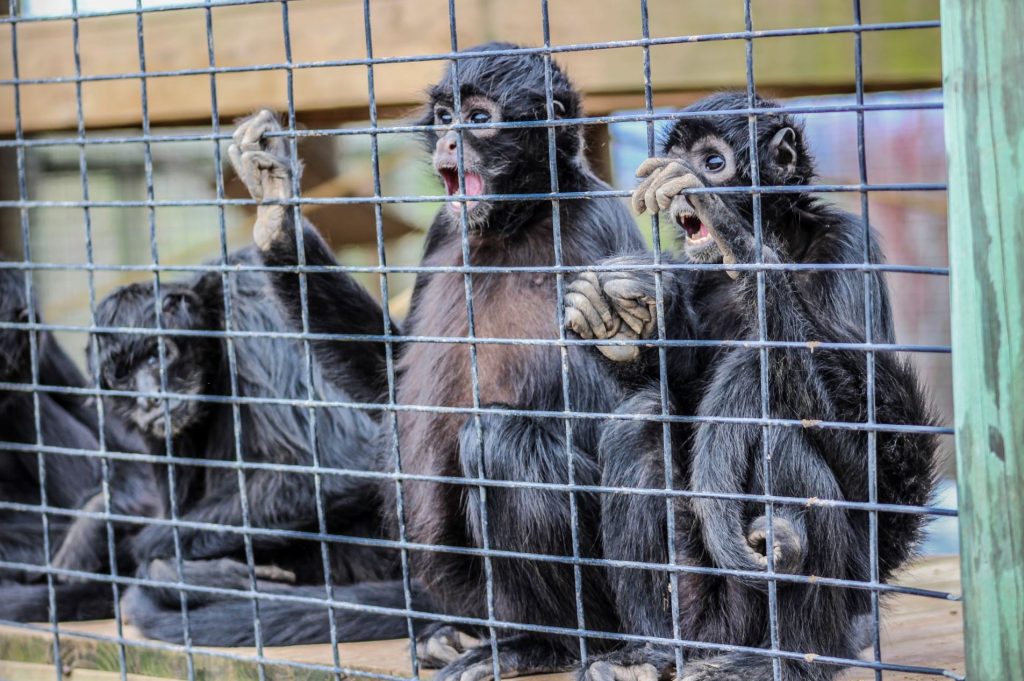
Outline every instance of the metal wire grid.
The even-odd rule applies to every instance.
[[[0,267],[22,271],[30,294],[33,271],[67,270],[88,272],[91,320],[88,326],[41,324],[31,312],[28,323],[0,323],[0,327],[30,331],[32,384],[0,383],[0,389],[32,392],[37,443],[0,443],[4,451],[36,452],[40,478],[45,480],[48,453],[100,458],[102,466],[103,512],[50,507],[43,489],[40,506],[0,501],[0,509],[40,512],[43,520],[45,550],[50,555],[48,517],[90,517],[106,522],[109,576],[0,561],[0,566],[45,573],[53,608],[55,574],[110,583],[115,600],[125,585],[148,583],[179,588],[185,644],[125,640],[119,612],[115,638],[64,631],[52,616],[49,626],[18,624],[13,626],[51,632],[57,673],[61,674],[60,635],[115,641],[118,645],[121,678],[127,680],[126,647],[132,646],[185,652],[189,680],[196,676],[185,595],[188,591],[247,597],[252,601],[257,654],[247,655],[203,648],[202,654],[256,663],[260,679],[269,665],[385,679],[406,678],[346,667],[340,655],[331,616],[332,666],[267,658],[263,652],[259,602],[290,601],[318,608],[389,613],[407,617],[412,636],[412,617],[487,627],[496,652],[498,628],[576,636],[586,660],[586,637],[674,645],[680,669],[688,648],[745,652],[772,657],[777,678],[780,659],[804,659],[803,651],[779,650],[775,590],[778,582],[862,589],[871,592],[873,655],[870,661],[817,657],[818,662],[871,668],[879,679],[884,670],[960,677],[943,669],[884,663],[879,634],[879,595],[892,592],[956,601],[957,594],[879,583],[877,512],[956,516],[955,510],[878,503],[876,482],[876,432],[952,434],[950,427],[877,423],[874,411],[874,360],[876,352],[949,352],[949,346],[875,343],[872,339],[870,287],[865,287],[866,338],[864,343],[814,343],[814,347],[864,352],[868,367],[867,422],[859,423],[770,418],[768,403],[767,351],[773,348],[808,348],[808,343],[768,341],[764,317],[765,271],[849,270],[862,272],[865,281],[876,271],[948,276],[948,268],[869,264],[865,237],[864,263],[849,265],[764,264],[760,258],[762,194],[794,191],[859,192],[866,236],[869,191],[944,191],[943,183],[869,184],[866,167],[864,114],[870,111],[941,108],[941,102],[874,104],[864,102],[862,33],[938,27],[938,21],[863,24],[858,0],[852,0],[853,25],[754,31],[749,0],[744,0],[744,31],[650,38],[647,0],[639,0],[641,39],[552,46],[547,0],[541,0],[543,46],[488,54],[533,53],[545,57],[546,120],[479,124],[457,123],[459,195],[451,196],[384,196],[381,189],[377,135],[423,132],[432,126],[378,124],[373,67],[391,63],[452,60],[457,85],[460,61],[475,56],[459,53],[455,0],[449,0],[450,53],[374,58],[370,0],[363,0],[366,59],[292,61],[287,0],[234,0],[145,8],[114,12],[137,16],[139,71],[86,76],[81,73],[77,22],[93,14],[79,11],[75,0],[70,14],[47,18],[19,16],[17,0],[12,0],[11,15],[0,19],[11,30],[13,78],[0,81],[14,90],[15,137],[0,144],[16,150],[19,197],[0,206],[19,209],[24,252],[22,262],[2,262]],[[642,341],[659,349],[661,404],[660,415],[594,413],[574,410],[569,400],[568,346],[630,343],[641,341],[588,341],[567,339],[563,330],[557,339],[491,338],[475,336],[472,275],[498,271],[555,273],[558,299],[562,300],[566,275],[602,267],[562,265],[559,201],[604,196],[626,196],[628,191],[560,192],[555,167],[555,130],[558,126],[633,121],[646,122],[649,155],[654,153],[654,123],[690,115],[653,111],[651,46],[723,40],[745,41],[748,108],[723,113],[748,115],[753,140],[756,120],[753,44],[758,38],[852,33],[856,83],[855,104],[784,106],[781,110],[797,114],[851,112],[857,115],[858,182],[796,188],[759,186],[755,148],[752,144],[753,188],[703,190],[752,192],[759,261],[748,265],[678,265],[664,262],[658,218],[652,217],[654,248],[652,264],[635,268],[655,271],[657,291],[657,339]],[[287,139],[296,165],[298,137],[329,135],[370,135],[373,197],[302,198],[294,171],[292,208],[297,225],[302,204],[373,204],[375,214],[378,265],[365,267],[323,268],[304,265],[301,230],[295,230],[300,260],[295,268],[244,267],[261,271],[276,270],[299,273],[302,331],[261,333],[234,330],[186,331],[161,328],[158,313],[152,329],[110,328],[95,323],[95,271],[150,271],[157,301],[163,273],[219,271],[224,279],[242,267],[231,265],[193,266],[161,264],[157,247],[155,208],[163,206],[218,206],[221,263],[228,262],[224,206],[251,205],[253,201],[224,198],[220,143],[231,135],[221,130],[216,81],[218,73],[282,70],[287,77],[287,130],[278,133]],[[239,527],[182,520],[171,493],[170,518],[143,518],[110,512],[110,462],[127,461],[167,464],[164,455],[108,451],[101,428],[99,452],[43,445],[40,427],[39,394],[46,392],[99,396],[159,397],[169,420],[169,398],[232,404],[235,460],[219,461],[176,456],[166,472],[173,491],[177,464],[237,471],[244,523]],[[465,129],[546,127],[552,183],[550,193],[472,196],[472,200],[551,202],[555,266],[502,268],[469,265],[458,267],[388,266],[383,240],[383,204],[466,200],[461,137]],[[767,574],[677,565],[674,560],[674,499],[712,497],[762,502],[770,519],[774,505],[815,505],[870,512],[871,578],[868,582],[774,573],[770,550]],[[670,424],[700,422],[747,424],[768,427],[841,429],[866,432],[870,487],[867,503],[777,496],[771,493],[767,438],[763,438],[765,494],[721,494],[673,488]],[[396,416],[403,411],[465,414],[473,419],[480,436],[482,414],[502,414],[561,419],[565,426],[570,477],[566,485],[473,477],[419,475],[402,472]],[[402,342],[467,343],[471,357],[472,407],[432,407],[397,403],[387,273],[463,273],[469,333],[466,337],[403,336]],[[319,542],[324,569],[329,575],[329,543],[388,547],[400,551],[406,602],[403,610],[336,602],[328,579],[324,599],[257,592],[252,537],[271,536]],[[101,389],[98,380],[88,389],[39,385],[37,334],[46,330],[152,335],[158,338],[161,390],[152,394]],[[714,341],[666,339],[661,273],[675,269],[721,269],[757,271],[758,340]],[[665,354],[667,347],[757,347],[761,368],[761,418],[679,416],[669,413]],[[682,573],[728,575],[769,580],[770,649],[681,640],[678,625],[678,575]],[[665,489],[641,489],[578,484],[572,477],[573,422],[577,419],[652,420],[663,424]],[[550,59],[561,52],[642,47],[645,111],[640,114],[554,119]],[[587,630],[582,604],[581,568],[586,566],[667,570],[672,581],[673,639],[663,639]],[[575,497],[579,493],[648,495],[665,498],[670,560],[666,565],[581,557]],[[476,347],[488,343],[511,345],[552,345],[560,348],[564,411],[488,408],[480,405]],[[488,543],[487,491],[492,488],[529,488],[569,494],[572,523],[572,557],[493,549]],[[575,629],[500,621],[494,617],[491,559],[496,558],[563,563],[574,568],[577,625]],[[479,490],[484,542],[481,548],[418,544],[407,540],[402,489],[406,480],[471,485]],[[415,549],[482,557],[486,576],[487,618],[441,616],[412,609],[408,553]],[[336,270],[378,274],[386,332],[379,336],[310,333],[305,274]],[[297,130],[292,77],[295,69],[361,65],[366,67],[370,125],[356,128]],[[396,473],[323,468],[316,458],[314,410],[326,408],[383,410],[391,435],[390,445]],[[384,404],[317,400],[313,395],[311,340],[385,342],[388,394]],[[342,475],[394,482],[399,523],[397,540],[379,540],[328,534],[321,488],[324,475]],[[285,62],[228,68],[215,65],[212,8],[270,2],[280,3]],[[301,340],[308,384],[306,400],[238,396],[233,340],[256,336]],[[310,466],[243,462],[238,408],[244,404],[298,405],[308,409],[313,462]],[[258,470],[305,473],[314,477],[318,532],[251,527],[245,488],[245,473]],[[183,583],[179,527],[243,534],[251,588],[243,592]],[[143,14],[174,9],[205,9],[209,67],[169,71],[146,71]],[[233,385],[230,396],[184,395],[167,390],[165,337],[221,337],[226,343]],[[153,198],[152,143],[209,140],[217,172],[216,199],[164,201]],[[204,74],[210,77],[211,129],[208,134],[153,134],[148,118],[147,79]],[[114,523],[167,525],[174,529],[178,583],[157,582],[116,574]],[[102,207],[147,207],[151,257],[149,265],[101,265],[94,262],[90,210]],[[145,154],[145,201],[91,201],[85,151],[87,145],[143,143]],[[138,79],[142,106],[142,135],[86,135],[81,96],[82,82]],[[17,30],[21,22],[71,20],[75,62],[74,77],[19,78]],[[82,208],[87,262],[69,265],[33,261],[28,210],[43,207]],[[27,139],[22,130],[20,86],[64,82],[75,83],[78,126],[75,137]],[[24,156],[31,147],[77,145],[82,184],[82,201],[41,201],[28,199]],[[469,262],[466,214],[461,212],[463,260]],[[413,675],[420,677],[415,647],[410,647]],[[225,319],[230,320],[231,300],[225,285]],[[104,400],[95,400],[102,427]],[[165,444],[170,454],[173,446],[169,433]]]

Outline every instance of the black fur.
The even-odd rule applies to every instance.
[[[482,472],[490,479],[567,483],[571,464],[577,484],[597,483],[598,428],[593,420],[576,420],[569,453],[562,420],[498,414],[481,416],[483,441],[479,441],[476,420],[463,414],[399,412],[398,439],[404,473],[477,477]],[[554,265],[552,207],[548,201],[481,201],[467,207],[470,263],[498,267]],[[511,272],[472,275],[476,336],[504,338],[558,338],[555,276],[546,274]],[[556,346],[478,346],[480,400],[485,407],[550,410],[564,409],[560,355]],[[490,487],[487,494],[490,548],[571,556],[570,498],[564,493]],[[514,128],[488,134],[466,130],[462,143],[467,181],[473,173],[482,179],[484,194],[549,192],[548,134],[545,128]],[[531,560],[494,559],[494,616],[500,620],[576,627],[573,571],[569,566]],[[464,114],[472,114],[467,103],[475,96],[495,105],[504,121],[545,119],[544,60],[538,55],[493,56],[486,53],[515,46],[495,42],[475,49],[481,58],[461,60],[460,80]],[[398,346],[397,400],[400,404],[466,408],[473,406],[468,345],[406,342]],[[403,484],[408,538],[415,543],[483,547],[477,487],[408,481]],[[614,198],[559,202],[563,265],[581,265],[642,246],[629,212]],[[381,308],[347,275],[309,274],[309,316],[314,330],[333,333],[384,333]],[[413,568],[446,613],[486,617],[483,561],[442,552],[424,551],[413,554]],[[462,273],[419,274],[403,332],[411,336],[466,337],[468,328]],[[501,635],[499,664],[504,674],[522,674],[564,668],[578,656],[578,641],[514,633]],[[572,410],[612,410],[622,392],[590,353],[571,351],[569,361],[569,394]],[[601,191],[609,188],[594,175],[583,157],[580,127],[565,126],[557,133],[558,188],[565,192]],[[436,216],[426,240],[423,266],[462,266],[461,214],[448,204]],[[337,343],[334,350],[319,344],[321,361],[340,376],[353,364],[377,367],[372,386],[379,400],[384,395],[383,344]],[[601,573],[584,568],[584,610],[589,628],[615,630],[616,620]],[[484,644],[455,659],[425,656],[426,663],[448,664],[436,678],[451,679],[472,668],[471,674],[491,672],[490,647]],[[592,495],[577,494],[581,549],[586,556],[598,556],[598,503]],[[424,140],[442,177],[453,171],[457,146],[453,131],[426,132]],[[284,227],[263,253],[269,265],[293,265],[298,259],[289,211]],[[551,66],[556,115],[578,116],[579,97],[557,65]],[[291,273],[273,274],[274,289],[295,323],[301,310],[297,279]],[[337,262],[314,229],[305,226],[305,263],[331,266]],[[430,92],[429,113],[438,105],[453,108],[452,68]],[[384,448],[384,468],[394,470],[389,437]],[[435,629],[419,642],[428,653],[431,638],[451,628]],[[437,123],[432,112],[423,120]]]
[[[10,390],[0,390],[0,441],[93,451],[100,452],[97,405],[80,395],[41,391]],[[105,522],[98,520],[49,514],[50,564],[59,568],[89,572],[110,571]],[[44,453],[46,502],[52,507],[104,511],[99,458],[91,456]],[[23,621],[47,621],[49,596],[44,574],[33,569],[0,569],[0,619]],[[0,560],[43,566],[48,562],[44,551],[44,530],[41,513],[0,509]],[[157,499],[147,467],[119,461],[111,464],[111,512],[130,515],[153,515]],[[104,582],[60,583],[65,577],[56,577],[55,600],[59,619],[90,619],[113,616],[112,588]],[[38,506],[43,499],[36,453],[7,451],[0,454],[0,500]],[[49,331],[37,333],[38,380],[42,386],[86,388],[86,380]],[[32,383],[30,331],[9,328],[0,330],[0,382]],[[31,306],[22,271],[0,269],[0,318],[7,322],[28,322]],[[104,434],[107,451],[140,452],[142,445],[114,416],[106,413]],[[134,527],[114,524],[118,569],[130,572],[134,567],[123,543]],[[36,432],[35,399],[39,409],[39,439]]]
[[[215,271],[189,281],[162,285],[160,308],[155,310],[152,284],[135,284],[115,291],[99,305],[97,315],[100,326],[152,329],[158,312],[164,329],[171,331],[165,338],[166,391],[183,395],[168,400],[173,457],[234,461],[237,455],[235,441],[235,408],[231,403],[202,401],[201,397],[233,395],[227,339],[174,335],[174,330],[225,331],[223,276]],[[308,408],[292,405],[242,403],[237,406],[241,455],[244,462],[313,465]],[[233,338],[237,397],[306,400],[308,381],[300,342],[263,337]],[[311,473],[248,470],[244,473],[250,527],[318,531],[314,478]],[[181,520],[241,527],[243,523],[238,477],[235,470],[177,464],[175,494]],[[99,352],[99,374],[105,388],[143,392],[160,392],[159,351],[155,335],[98,333],[94,338]],[[316,409],[314,413],[318,463],[324,468],[364,470],[372,458],[376,426],[367,412],[347,409]],[[373,538],[382,536],[373,485],[363,478],[325,474],[320,479],[328,532]],[[286,328],[263,274],[245,269],[229,274],[230,330],[238,332],[277,332]],[[293,574],[297,584],[324,584],[319,543],[253,534],[252,543],[258,565],[274,565]],[[336,585],[390,578],[398,567],[393,557],[382,550],[361,545],[329,544],[331,582]],[[128,615],[146,635],[171,641],[182,636],[179,599],[160,589],[144,589],[132,594]],[[230,600],[207,606],[190,631],[194,643],[206,645],[240,645],[255,640],[252,627],[238,627],[237,602]],[[159,399],[140,396],[111,399],[114,409],[143,433],[152,453],[166,453],[164,403]],[[241,533],[179,528],[182,557],[195,561],[225,558],[244,559],[244,539]],[[133,541],[133,553],[147,575],[153,561],[175,556],[173,529],[154,524],[141,531]],[[306,643],[330,641],[326,617],[319,613],[320,629],[314,633],[301,618],[284,619],[265,641]],[[346,392],[323,380],[315,363],[312,376],[314,400],[351,401]],[[243,266],[258,263],[251,250],[232,254],[228,263]],[[214,571],[196,571],[197,578],[217,577]],[[164,486],[169,482],[162,465],[157,476]],[[384,618],[404,626],[405,619]]]
[[[868,501],[868,438],[864,432],[835,429],[704,423],[692,427],[672,426],[672,476],[675,487],[701,492],[764,494],[762,438],[768,438],[773,495],[856,501]],[[870,286],[873,342],[894,343],[892,313],[883,274],[854,271],[797,272],[767,271],[764,276],[768,341],[865,342],[864,285]],[[768,350],[769,417],[862,423],[867,421],[865,352],[799,348]],[[756,273],[741,270],[734,281],[726,272],[685,270],[664,273],[665,319],[668,339],[757,339]],[[759,351],[755,350],[674,348],[668,351],[671,411],[683,415],[762,418]],[[804,193],[763,195],[764,262],[864,263],[864,230],[861,220]],[[682,639],[754,647],[770,646],[765,580],[696,575],[679,576],[680,632]],[[869,591],[778,583],[779,648],[803,654],[855,657],[862,645],[862,615],[870,610]],[[765,504],[709,498],[675,502],[677,564],[760,571],[744,533],[749,523],[765,513]],[[800,529],[805,552],[794,573],[870,582],[869,513],[845,509],[775,504],[774,513]],[[602,526],[605,556],[616,559],[666,564],[666,501],[651,496],[609,495],[603,501]],[[932,436],[879,431],[877,435],[878,499],[881,503],[923,505],[931,498],[936,444]],[[654,422],[616,421],[604,429],[600,448],[606,485],[664,489],[662,425]],[[666,571],[613,570],[613,588],[625,629],[633,633],[672,638],[669,581]],[[799,125],[785,114],[763,114],[757,120],[761,185],[808,184],[814,171]],[[934,421],[910,364],[892,352],[875,353],[875,418],[878,423],[928,425]],[[726,185],[751,185],[747,116],[710,116],[679,119],[664,142],[664,154],[686,165],[685,152],[694,141],[711,134],[725,141],[736,152],[738,175]],[[755,263],[751,197],[743,194],[694,194],[740,263]],[[688,662],[680,677],[717,681],[773,679],[772,661],[766,656],[687,649]],[[885,581],[912,555],[924,523],[920,515],[880,513],[878,525],[879,577]],[[664,679],[675,667],[674,650],[631,646],[591,665],[583,674],[594,681],[626,677],[615,669],[652,663]],[[782,660],[783,680],[833,679],[840,667]],[[622,413],[661,414],[657,384],[638,391],[619,408]],[[689,112],[747,108],[745,94],[720,94],[696,103]],[[788,126],[798,159],[775,155],[771,140]],[[657,376],[656,351],[650,350],[631,367],[641,375]],[[652,273],[631,274],[652,300],[655,294]],[[883,261],[874,236],[870,234],[869,262]],[[686,166],[708,186],[715,185],[704,168]],[[650,255],[618,259],[624,268],[650,260]],[[762,99],[757,107],[775,106]]]

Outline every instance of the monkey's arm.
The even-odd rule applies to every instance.
[[[234,142],[229,148],[229,155],[236,170],[254,198],[260,202],[254,227],[254,239],[268,266],[294,269],[300,262],[297,240],[301,235],[304,265],[312,267],[335,267],[339,264],[328,246],[308,221],[302,220],[301,232],[296,229],[293,207],[284,203],[292,198],[292,164],[283,138],[266,135],[282,130],[273,112],[264,110],[242,122],[234,134]],[[303,297],[301,274],[277,270],[270,273],[269,277],[286,313],[297,328],[302,328],[304,298],[309,332],[317,334],[368,336],[385,336],[383,309],[372,296],[348,274],[340,271],[309,273],[305,275],[306,292]],[[386,392],[386,343],[372,340],[313,340],[313,344],[322,365],[357,399],[379,401]],[[401,329],[392,320],[390,335],[401,335]]]
[[[383,311],[379,303],[346,272],[307,273],[305,298],[309,331],[315,334],[385,336]],[[383,341],[360,340],[313,340],[312,344],[322,365],[341,387],[360,400],[379,401],[387,394],[386,345]],[[299,274],[276,271],[269,274],[275,292],[295,327],[302,328],[302,294]],[[263,250],[264,261],[271,266],[294,267],[298,261],[295,234],[289,217],[286,227]],[[313,227],[304,220],[302,232],[306,266],[338,266],[333,254]],[[389,335],[398,336],[402,331],[393,319]]]
[[[585,339],[635,340],[652,338],[657,335],[657,304],[658,293],[655,270],[643,268],[652,264],[650,253],[610,257],[599,265],[621,267],[621,270],[584,272],[568,285],[565,297],[565,319],[567,329]],[[661,292],[667,339],[689,339],[697,336],[698,330],[689,295],[687,272],[663,271]],[[621,377],[653,377],[657,369],[657,350],[633,344],[629,345],[598,345],[597,350],[611,361],[615,373]],[[693,353],[689,348],[669,348],[669,361],[688,360]]]
[[[316,494],[312,475],[308,473],[286,473],[256,470],[247,473],[245,484],[249,527],[265,529],[292,529],[315,528],[317,523]],[[225,489],[217,489],[203,498],[179,518],[181,521],[243,527],[242,499],[237,486],[232,484]],[[219,531],[182,527],[179,531],[183,557],[190,559],[215,558],[232,554],[244,548],[244,533],[229,531]],[[370,505],[371,487],[357,479],[349,479],[344,476],[331,475],[323,477],[322,495],[325,506],[335,518],[364,512]],[[132,552],[139,562],[174,555],[172,527],[152,525],[144,529],[132,541]],[[263,534],[252,534],[252,541],[255,548],[278,546],[291,540],[286,537],[274,537]]]
[[[867,363],[848,351],[807,348],[771,348],[766,369],[769,379],[769,416],[774,418],[861,423],[869,420],[866,398],[869,380]],[[764,272],[764,319],[768,341],[863,343],[866,339],[863,310],[863,288],[843,285],[837,272],[821,273],[800,281],[792,271],[772,270]],[[930,437],[880,431],[876,435],[879,502],[926,505],[931,490],[935,444]],[[821,460],[820,470],[834,477],[838,484],[833,494],[849,500],[866,501],[868,485],[865,458],[868,444],[865,435],[835,429],[810,430],[795,450],[805,449],[804,461]],[[912,369],[891,353],[875,354],[875,419],[877,423],[927,425],[933,422]],[[699,216],[733,263],[751,263],[757,260],[752,225],[714,194],[691,195]],[[904,519],[885,513],[879,519],[886,535],[886,549],[879,554],[883,572],[888,573],[906,559],[919,535],[920,525],[916,518]],[[692,484],[722,492],[743,491],[725,477],[709,473],[710,469],[742,465],[739,459],[760,451],[761,432],[751,439],[748,453],[737,450],[731,463],[723,446],[708,447],[708,467],[698,465],[703,452],[695,450],[694,475],[707,474]],[[721,499],[702,500],[705,537],[729,536],[725,524],[735,530],[741,506]],[[754,336],[759,322],[757,272],[736,271],[733,295],[746,317],[748,332]],[[850,251],[854,240],[818,238],[814,261],[825,263],[857,262],[863,257]],[[793,475],[786,495],[805,497],[822,496],[810,483],[821,476]],[[761,417],[760,389],[735,395],[745,417]],[[869,294],[876,305],[888,311],[887,291],[879,274],[869,277]],[[784,250],[769,241],[762,246],[763,262],[770,264],[790,261]],[[891,323],[888,312],[873,332],[874,341],[892,342]],[[856,231],[860,227],[839,220],[834,231]],[[759,361],[749,367],[760,374]]]

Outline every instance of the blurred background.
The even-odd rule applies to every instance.
[[[228,249],[248,245],[253,214],[249,207],[188,204],[218,199],[218,173],[227,198],[247,198],[243,185],[217,162],[217,146],[224,161],[226,144],[211,133],[230,133],[233,120],[264,106],[286,111],[291,93],[299,128],[320,133],[300,140],[304,197],[372,197],[371,136],[362,132],[370,118],[362,1],[354,0],[305,0],[288,4],[286,34],[281,3],[212,8],[208,42],[206,9],[172,9],[170,0],[144,0],[141,5],[170,8],[136,16],[134,0],[78,0],[78,12],[96,14],[79,19],[77,51],[72,20],[32,22],[30,18],[69,15],[72,0],[21,0],[15,50],[12,25],[0,25],[0,139],[12,139],[18,127],[32,144],[24,149],[26,199],[47,202],[80,202],[83,198],[83,168],[92,202],[144,202],[149,185],[160,206],[42,206],[26,210],[31,260],[58,266],[35,273],[36,290],[47,323],[87,326],[90,322],[88,272],[58,267],[87,263],[86,220],[92,232],[92,260],[97,266],[134,265],[195,265],[219,257],[223,223]],[[649,49],[654,110],[671,112],[716,89],[746,88],[746,42],[722,34],[745,30],[742,1],[649,0],[650,37],[713,35],[717,38],[657,45]],[[813,107],[855,104],[854,34],[810,32],[757,39],[753,45],[754,75],[758,93]],[[865,112],[867,180],[870,184],[945,182],[942,109],[903,109]],[[938,28],[863,32],[863,74],[867,103],[897,106],[941,102],[941,69]],[[934,191],[879,191],[869,194],[869,216],[892,264],[947,267],[946,194]],[[589,116],[644,111],[644,53],[638,46],[556,54],[583,93]],[[373,57],[393,58],[444,53],[451,49],[447,0],[371,0]],[[554,45],[638,40],[643,34],[637,0],[557,0],[550,3],[550,42]],[[949,345],[949,280],[942,276],[889,273],[900,343]],[[541,6],[536,0],[458,0],[455,4],[459,47],[497,39],[543,45]],[[375,103],[382,128],[412,121],[425,88],[444,68],[440,61],[397,61],[374,66]],[[824,184],[859,183],[856,112],[806,115],[806,129]],[[633,170],[647,154],[647,125],[640,121],[587,125],[588,154],[599,173],[619,190],[634,187]],[[305,213],[324,232],[345,265],[377,265],[376,228],[371,204],[305,206]],[[378,134],[383,196],[423,196],[443,193],[416,138],[408,134]],[[850,0],[752,0],[752,22],[758,32],[855,24]],[[425,229],[439,205],[426,203],[384,204],[385,247],[389,266],[418,264]],[[862,0],[862,23],[873,25],[938,19],[938,6],[930,0]],[[915,353],[912,357],[933,397],[943,426],[951,423],[950,356],[942,353]],[[0,207],[0,251],[17,260],[25,256],[21,210]],[[19,199],[18,155],[12,146],[0,146],[0,201]],[[100,270],[94,274],[97,300],[116,286],[153,276],[148,271]],[[928,551],[955,552],[955,519],[938,520]],[[413,275],[389,274],[392,311],[404,315]],[[81,361],[86,334],[67,331],[60,340]],[[859,215],[860,195],[839,193],[828,197]],[[81,120],[89,145],[75,143],[79,123],[76,60],[81,74]],[[955,491],[948,481],[942,486],[940,506],[955,506]],[[143,86],[151,141],[143,143]],[[952,477],[951,442],[946,442],[945,476]],[[372,292],[380,292],[377,274],[362,277]],[[13,87],[15,52],[21,86]],[[148,77],[140,82],[140,48]],[[0,15],[10,10],[10,0],[0,0]]]

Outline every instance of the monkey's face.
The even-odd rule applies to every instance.
[[[164,337],[164,371],[167,398],[161,398],[160,348],[156,336],[149,336],[124,342],[117,342],[130,337],[123,336],[110,344],[99,343],[102,365],[101,382],[106,389],[136,393],[114,399],[115,408],[124,419],[133,424],[145,435],[160,440],[167,434],[169,418],[171,436],[175,436],[186,430],[200,419],[205,405],[191,397],[201,394],[206,381],[204,368],[210,359],[196,356],[189,348],[191,339]]]
[[[518,49],[510,43],[491,43],[465,51],[476,56],[459,60],[458,75],[452,66],[432,89],[422,124],[435,126],[423,136],[447,195],[463,195],[465,201],[449,201],[443,213],[457,227],[464,216],[473,231],[501,236],[509,234],[543,210],[551,211],[549,202],[532,200],[489,200],[477,197],[551,192],[549,132],[543,125],[508,125],[548,120],[579,117],[579,96],[557,64],[536,53],[493,54]],[[556,167],[572,175],[582,148],[582,133],[579,125],[554,126]],[[461,129],[463,181],[460,193],[458,133],[449,127],[456,124],[470,126]],[[460,96],[458,108],[454,105],[456,82]],[[496,124],[505,124],[501,128],[486,127]]]
[[[705,98],[684,110],[687,115],[674,124],[663,143],[663,155],[675,159],[693,173],[703,187],[753,187],[750,116],[738,113],[750,106],[746,92],[725,92]],[[781,111],[756,114],[756,154],[759,186],[806,185],[814,175],[813,161],[805,147],[800,123]],[[681,194],[673,198],[668,213],[679,230],[682,249],[689,260],[699,263],[722,262],[722,255],[719,248],[697,216],[694,203],[711,200],[708,194]],[[765,192],[761,194],[761,224],[766,231],[788,229],[795,193]],[[716,194],[715,199],[737,213],[748,223],[753,223],[753,193],[740,191]],[[757,108],[767,111],[778,106],[773,102],[758,98],[753,104]],[[785,240],[786,234],[779,232],[774,235]]]
[[[0,381],[23,381],[30,371],[29,363],[30,359],[29,332],[23,329],[6,327],[0,329]],[[8,270],[0,270],[0,321],[7,323],[24,324],[29,323],[29,305],[25,295],[24,283],[21,273]]]
[[[133,393],[112,398],[113,406],[120,416],[148,437],[161,440],[169,433],[175,437],[202,420],[208,405],[195,399],[213,381],[219,358],[218,345],[215,339],[164,335],[162,357],[159,337],[151,332],[154,326],[152,287],[148,285],[133,285],[119,290],[103,301],[97,311],[97,321],[100,326],[137,328],[147,333],[97,333],[93,338],[97,351],[99,366],[93,368],[104,389]],[[187,288],[171,284],[165,291],[162,303],[161,325],[164,330],[209,330],[211,325],[204,323],[200,301]]]
[[[676,159],[686,172],[691,173],[704,187],[731,186],[738,184],[737,159],[733,149],[727,141],[714,134],[703,134],[671,147],[668,155]],[[691,263],[714,263],[722,261],[722,254],[706,225],[701,222],[694,205],[694,201],[700,201],[700,196],[688,196],[679,194],[673,198],[668,211],[677,231],[678,239],[682,246],[683,253]],[[730,200],[729,196],[723,194],[724,200]]]
[[[438,127],[434,134],[433,164],[448,196],[462,195],[468,198],[465,202],[453,200],[446,204],[446,208],[454,218],[460,219],[460,213],[465,210],[470,226],[476,226],[486,221],[492,204],[484,200],[474,200],[469,197],[494,193],[494,182],[504,169],[493,157],[486,162],[483,150],[487,142],[501,133],[496,128],[484,128],[463,130],[461,155],[462,185],[460,189],[458,133],[448,127],[455,123],[478,125],[502,122],[501,108],[490,98],[477,95],[462,97],[461,111],[456,112],[450,99],[439,98],[433,104],[433,124]]]

